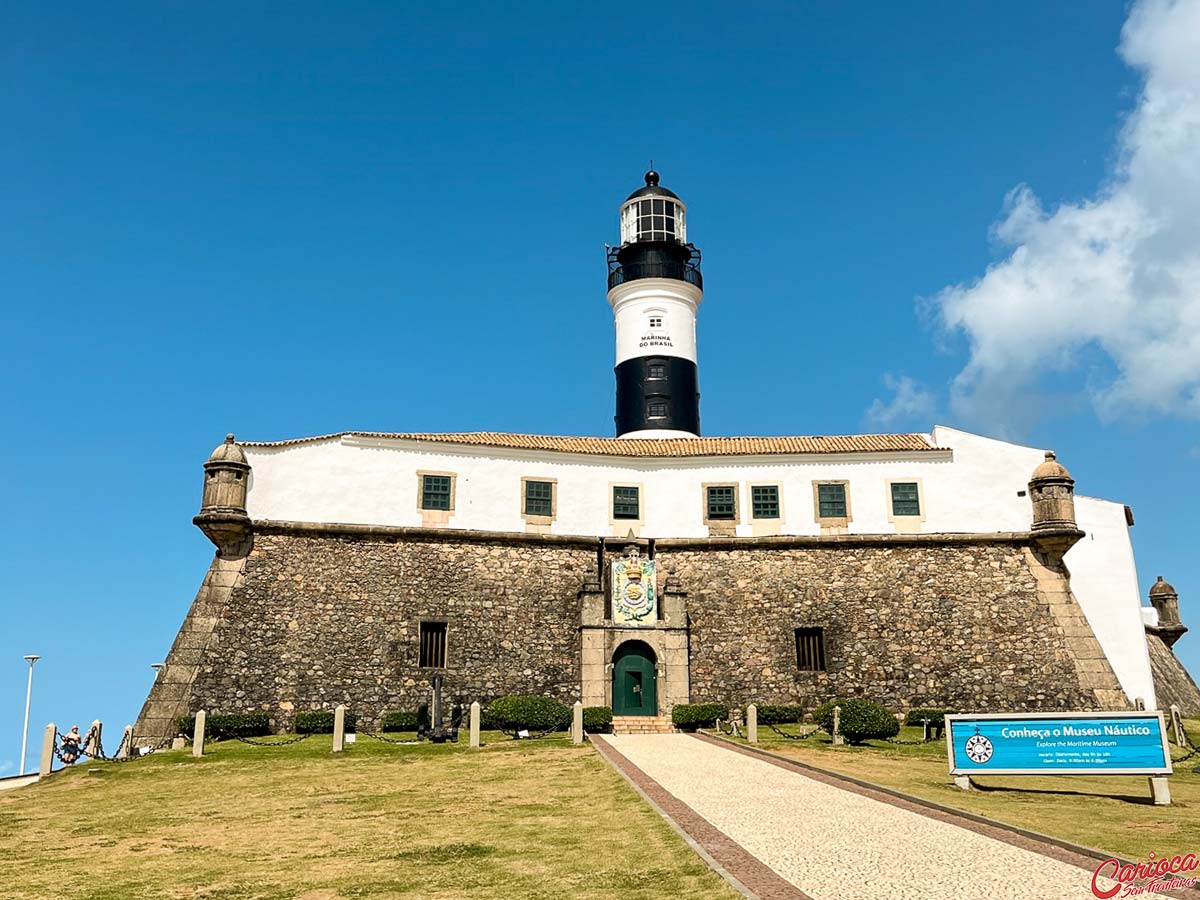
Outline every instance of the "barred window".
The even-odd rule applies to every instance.
[[[647,367],[647,380],[662,380],[666,378],[666,368],[664,364],[658,363],[650,363]]]
[[[795,629],[795,639],[797,668],[802,671],[826,671],[826,665],[823,627],[802,627]]]
[[[615,486],[613,490],[613,519],[639,519],[639,488],[635,487]]]
[[[525,515],[548,516],[553,515],[553,483],[540,481],[525,481]]]
[[[652,329],[663,328],[663,318],[660,316],[649,316],[649,327]]]
[[[428,510],[451,510],[451,476],[433,475],[422,475],[422,489],[421,508]]]
[[[838,483],[839,484],[818,484],[817,488],[818,494],[818,515],[822,518],[847,518],[846,485]]]
[[[446,668],[447,633],[447,622],[421,622],[419,628],[419,666],[423,668]]]
[[[647,418],[663,418],[667,416],[668,406],[666,402],[662,400],[652,400],[647,403]]]
[[[752,516],[756,519],[775,519],[780,517],[779,488],[775,485],[760,485],[751,487],[752,501]]]
[[[732,520],[736,518],[736,506],[733,486],[709,486],[707,490],[707,518],[715,520]]]
[[[892,482],[891,487],[892,510],[894,516],[917,516],[921,515],[918,487],[917,483],[906,483]]]

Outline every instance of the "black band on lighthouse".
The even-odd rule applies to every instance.
[[[698,372],[696,363],[687,359],[665,356],[646,356],[627,360],[615,366],[616,386],[616,402],[615,429],[618,436],[637,431],[658,429],[687,432],[698,436],[700,431]]]

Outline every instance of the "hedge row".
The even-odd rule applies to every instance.
[[[834,706],[841,706],[839,723],[841,733],[850,744],[857,744],[869,739],[879,739],[893,737],[898,734],[900,726],[896,718],[884,707],[871,701],[862,699],[838,699],[827,701],[813,712],[813,719],[827,731],[832,733],[833,727]]]
[[[205,733],[206,739],[218,740],[240,737],[250,737],[266,735],[271,733],[269,713],[263,711],[256,712],[222,714],[218,713],[206,714]],[[195,733],[195,715],[186,715],[178,718],[175,723],[180,732],[190,737]]]
[[[952,710],[929,708],[917,708],[909,711],[906,716],[905,721],[905,725],[910,726],[918,726],[922,725],[922,719],[928,719],[931,725],[942,726],[945,715],[954,714]]]
[[[535,731],[562,730],[569,728],[572,714],[570,708],[553,698],[538,696],[505,696],[488,703],[486,717],[492,728],[514,734],[521,730]]]
[[[334,729],[335,712],[331,710],[317,710],[298,713],[295,718],[294,728],[297,734],[332,734]],[[355,732],[357,721],[355,713],[347,710],[344,717],[344,731],[349,732]]]
[[[676,704],[672,711],[672,721],[675,726],[683,730],[694,730],[700,727],[712,727],[718,718],[727,720],[729,713],[729,708],[727,704],[713,703],[703,703],[701,704]]]
[[[757,722],[762,725],[772,725],[803,722],[804,707],[796,705],[786,705],[764,704],[757,706]]]

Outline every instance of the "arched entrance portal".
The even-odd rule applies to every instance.
[[[632,640],[621,644],[614,653],[613,661],[612,708],[615,716],[654,716],[658,713],[656,659],[653,649],[640,640]]]

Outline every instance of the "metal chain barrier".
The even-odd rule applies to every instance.
[[[573,719],[573,710],[562,722],[543,731],[525,738],[514,736],[513,740],[534,740],[542,738],[559,731],[569,730]]]
[[[381,742],[394,745],[408,745],[424,743],[425,739],[420,738],[414,739],[397,739],[385,737],[384,735],[360,729],[358,729],[355,733],[375,740]]]
[[[236,735],[232,736],[232,739],[255,747],[280,747],[295,744],[314,736],[313,734],[304,734],[280,741],[255,741],[245,737]]]
[[[892,744],[910,746],[918,746],[923,745],[937,741],[938,739],[931,736],[929,739],[924,739],[912,741],[904,740],[897,738],[884,738],[883,740],[888,743]]]
[[[781,730],[777,725],[768,723],[764,726],[768,728],[777,735],[786,739],[794,741],[799,741],[808,739],[824,731],[823,727],[818,725],[811,731],[801,735],[796,735],[787,733]]]

